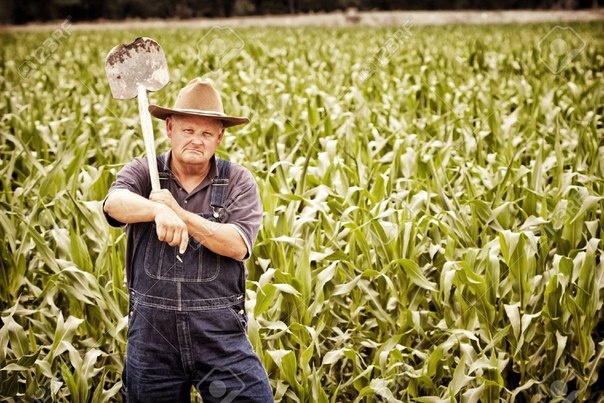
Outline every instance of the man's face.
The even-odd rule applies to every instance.
[[[187,165],[198,165],[202,166],[208,163],[210,159],[214,154],[216,149],[222,141],[224,131],[221,121],[212,118],[192,116],[177,115],[166,118],[166,125],[167,135],[171,141],[172,157],[178,164]]]

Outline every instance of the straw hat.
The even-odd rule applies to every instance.
[[[247,123],[249,119],[245,117],[238,117],[226,115],[224,112],[221,96],[211,82],[202,79],[198,77],[189,82],[179,93],[172,109],[159,106],[153,104],[148,107],[149,111],[154,117],[165,120],[169,115],[180,115],[199,116],[215,118],[222,121],[225,128]]]

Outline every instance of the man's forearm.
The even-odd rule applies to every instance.
[[[195,238],[203,245],[217,254],[239,260],[243,260],[249,251],[240,233],[233,224],[213,222],[188,211],[182,209],[177,213],[187,226],[189,235]]]
[[[105,203],[105,212],[117,220],[126,224],[140,222],[148,222],[153,221],[159,212],[165,218],[169,217],[166,211],[159,211],[165,209],[174,216],[169,219],[170,223],[175,220],[181,222],[187,233],[199,241],[205,247],[218,254],[238,260],[244,259],[248,253],[248,248],[241,234],[233,224],[216,223],[184,209],[178,205],[171,194],[165,189],[152,192],[149,199],[125,190],[118,189],[110,193]]]
[[[155,222],[157,235],[159,240],[167,243],[172,246],[178,246],[181,254],[185,252],[189,241],[188,229],[184,222],[172,208],[162,203],[147,199],[139,195],[124,189],[117,189],[110,193],[105,202],[104,208],[105,212],[118,221],[128,224],[144,222]]]
[[[105,202],[104,207],[104,211],[113,218],[123,223],[128,224],[142,222],[149,222],[153,221],[156,214],[157,209],[161,204],[145,198],[139,195],[124,189],[116,189],[110,193]]]

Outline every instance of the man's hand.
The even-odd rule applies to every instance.
[[[179,250],[181,254],[185,252],[188,245],[189,236],[188,229],[183,217],[179,216],[179,213],[186,212],[178,204],[167,190],[155,192],[150,196],[150,200],[144,197],[125,189],[116,189],[107,196],[104,206],[104,211],[109,215],[121,223],[130,224],[155,221],[157,235],[159,240],[167,243],[172,246],[180,246]],[[173,206],[179,210],[174,210]]]
[[[239,260],[244,259],[248,252],[248,248],[241,234],[234,224],[213,222],[188,211],[180,206],[168,190],[164,189],[157,191],[152,191],[148,199],[156,203],[157,210],[167,215],[160,217],[165,224],[179,225],[173,228],[167,228],[165,233],[161,231],[157,215],[155,219],[159,241],[166,241],[173,246],[181,244],[181,254],[186,250],[189,233],[205,247],[220,255]],[[187,238],[178,238],[179,234],[183,234]]]
[[[171,193],[166,189],[162,189],[160,190],[152,191],[148,199],[155,202],[161,203],[167,206],[180,216],[182,209],[176,201]]]
[[[181,218],[177,215],[175,211],[166,204],[161,203],[156,210],[154,218],[157,235],[159,240],[167,243],[171,246],[179,246],[179,253],[183,254],[186,250],[188,244],[189,238],[187,227]]]

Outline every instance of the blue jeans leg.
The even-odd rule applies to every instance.
[[[191,351],[191,357],[195,364],[193,372],[195,385],[206,403],[252,402],[265,403],[274,401],[266,372],[250,343],[246,333],[246,316],[239,308],[227,307],[209,311],[191,312],[189,318],[189,334],[195,347]]]
[[[122,375],[124,400],[129,403],[144,402],[190,402],[191,383],[187,378],[180,358],[178,340],[176,336],[176,317],[174,312],[146,307],[140,305],[135,307],[129,323],[126,361]]]
[[[258,357],[253,350],[246,333],[246,318],[240,308],[230,307],[208,310],[181,312],[138,305],[134,307],[133,314],[129,322],[127,356],[123,375],[124,397],[127,402],[190,402],[191,386],[196,387],[206,403],[255,402],[262,403],[274,401],[266,373]]]

